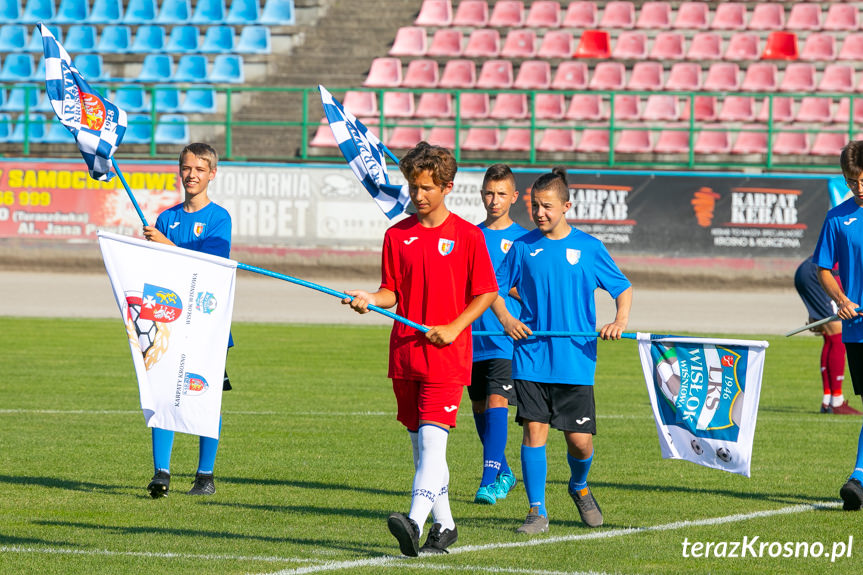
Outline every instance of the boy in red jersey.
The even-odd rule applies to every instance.
[[[389,371],[398,405],[398,419],[407,429],[412,441],[415,473],[409,514],[393,513],[388,517],[388,527],[398,541],[403,554],[416,557],[419,552],[442,553],[457,540],[457,530],[449,507],[448,492],[449,473],[446,460],[446,446],[449,429],[455,427],[457,412],[464,386],[470,383],[472,359],[471,323],[479,317],[498,296],[495,276],[481,230],[446,209],[444,198],[452,189],[457,166],[452,153],[447,149],[421,142],[401,160],[399,167],[408,182],[411,200],[418,212],[387,229],[382,250],[382,280],[379,290],[373,293],[357,290],[346,291],[354,298],[342,300],[359,313],[367,313],[369,304],[384,308],[397,306],[397,313],[431,329],[424,334],[399,322],[394,323],[390,338]],[[418,542],[430,511],[435,520],[421,549]]]

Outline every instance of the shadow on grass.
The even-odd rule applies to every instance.
[[[0,546],[28,546],[39,545],[46,546],[50,548],[64,547],[73,548],[79,548],[79,545],[74,543],[63,541],[49,541],[44,539],[24,537],[17,537],[0,533]]]
[[[125,493],[128,489],[130,485],[112,485],[88,482],[76,481],[53,477],[17,476],[0,475],[0,484],[7,484],[29,486],[37,486],[49,488],[63,489],[73,491],[96,492],[110,494],[116,494]]]
[[[389,490],[339,483],[327,483],[311,481],[304,481],[285,479],[238,477],[227,477],[217,476],[216,480],[243,485],[264,485],[293,487],[303,489],[325,490],[344,491],[352,493],[362,493],[376,495],[399,496],[410,496],[409,491],[405,489],[401,490]]]

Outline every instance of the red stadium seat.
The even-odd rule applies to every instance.
[[[502,151],[508,151],[525,152],[531,150],[531,143],[532,133],[530,128],[510,127],[504,132],[499,149]]]
[[[529,118],[530,113],[526,94],[508,93],[499,93],[495,98],[489,117],[494,119],[509,120],[517,120]]]
[[[682,91],[700,90],[701,86],[701,66],[693,62],[679,62],[672,65],[668,78],[665,84],[665,90]]]
[[[612,58],[619,60],[644,60],[647,56],[647,36],[644,32],[638,31],[626,31],[621,33],[618,37],[612,52]]]
[[[800,54],[800,59],[806,61],[821,61],[825,62],[835,60],[837,56],[835,37],[828,33],[812,33],[807,36],[802,50]]]
[[[472,60],[458,59],[452,59],[447,61],[439,82],[439,87],[447,89],[458,89],[473,88],[476,83],[476,65]]]
[[[717,30],[744,30],[746,19],[746,7],[744,3],[730,2],[725,2],[717,4],[713,20],[711,23],[711,28]]]
[[[799,56],[796,34],[789,32],[771,32],[768,36],[765,48],[761,59],[790,60],[797,60]]]
[[[784,23],[785,15],[784,8],[781,4],[775,3],[761,3],[755,5],[748,26],[749,29],[762,31],[769,30],[780,30],[784,29]]]
[[[663,73],[664,69],[662,63],[653,61],[637,62],[633,67],[627,86],[627,90],[642,91],[657,91],[662,89],[663,83]]]
[[[856,4],[830,3],[827,15],[823,25],[823,30],[834,31],[855,31],[859,29],[859,12]]]
[[[414,98],[412,93],[406,92],[385,92],[382,105],[385,117],[400,117],[409,118],[413,116],[414,112]]]
[[[398,126],[392,129],[386,144],[390,149],[407,149],[412,148],[421,141],[423,140],[423,131],[421,127],[402,126]]]
[[[328,122],[323,118],[317,128],[312,138],[309,142],[310,147],[329,147],[333,148],[338,147],[337,143]]]
[[[784,76],[779,86],[779,90],[789,92],[810,92],[815,90],[815,65],[808,63],[791,63],[786,67]]]
[[[644,3],[640,6],[636,27],[644,29],[667,29],[671,27],[671,14],[672,12],[670,3],[662,1],[649,1]]]
[[[600,62],[595,66],[594,71],[589,83],[590,90],[622,90],[624,86],[625,72],[625,68],[623,64],[619,62]]]
[[[740,84],[739,75],[739,66],[735,63],[723,62],[719,62],[711,65],[708,71],[707,76],[702,87],[705,91],[738,91]]]
[[[717,118],[717,98],[713,96],[694,96],[695,120],[699,122],[714,122]],[[690,113],[690,103],[688,99],[685,99],[683,109],[681,116],[681,120],[688,120]]]
[[[487,60],[482,66],[476,87],[482,89],[506,89],[511,88],[514,80],[512,62],[509,60]]]
[[[743,126],[754,131],[742,131],[738,133],[738,136],[731,149],[731,154],[766,154],[768,149],[768,140],[767,133],[764,128],[757,126]]]
[[[572,98],[569,106],[565,115],[566,119],[577,121],[597,121],[607,118],[607,113],[604,108],[601,95],[592,94],[576,94]]]
[[[851,64],[830,64],[825,67],[817,88],[821,92],[853,92],[855,87],[854,80],[854,66]]]
[[[573,56],[574,43],[573,36],[571,32],[564,30],[551,30],[544,34],[540,47],[537,53],[537,57],[548,59],[567,59]]]
[[[774,154],[781,155],[805,155],[809,153],[810,147],[809,141],[805,133],[786,132],[776,133],[772,149]]]
[[[498,56],[500,52],[500,35],[497,29],[474,29],[470,35],[463,53],[464,56],[474,58],[494,58]]]
[[[364,82],[364,86],[377,87],[399,87],[402,81],[402,68],[401,61],[397,58],[382,57],[373,59],[367,78]]]
[[[427,92],[421,94],[414,113],[414,117],[421,118],[453,118],[453,112],[452,95],[448,93],[438,92]]]
[[[847,124],[850,120],[850,114],[851,108],[849,98],[842,98],[840,101],[833,119],[835,123]],[[855,98],[854,103],[854,123],[859,124],[863,123],[863,98]]]
[[[723,57],[725,60],[734,61],[756,60],[760,57],[759,44],[759,38],[757,34],[743,32],[745,33],[734,33],[730,39]]]
[[[650,52],[650,58],[656,60],[664,61],[684,59],[684,39],[683,34],[676,32],[661,32],[655,37],[653,46]]]
[[[616,121],[637,121],[640,117],[640,111],[639,109],[640,99],[637,95],[623,94],[616,94],[613,99],[613,116]]]
[[[529,60],[522,62],[513,85],[514,88],[528,90],[538,90],[549,89],[551,82],[551,67],[549,62],[545,60]]]
[[[616,152],[626,154],[651,153],[652,149],[650,132],[645,130],[621,130],[618,140],[614,148]]]
[[[429,132],[427,138],[428,143],[450,149],[455,149],[455,129],[450,127],[442,126],[433,126]]]
[[[393,45],[389,51],[389,55],[394,56],[424,56],[427,51],[427,45],[426,32],[425,28],[419,27],[401,27],[397,32]]]
[[[705,30],[708,26],[709,7],[707,2],[693,1],[695,2],[682,2],[677,9],[677,14],[673,26],[676,29]]]
[[[793,99],[789,97],[774,97],[772,100],[772,122],[790,122],[792,118],[792,113]],[[770,121],[770,113],[771,101],[767,96],[764,100],[757,117],[757,121],[762,122],[766,122]]]
[[[784,28],[788,30],[807,31],[815,31],[821,29],[821,3],[800,2],[793,4],[787,21]]]
[[[430,59],[416,59],[409,62],[405,75],[402,82],[402,87],[415,88],[433,88],[437,87],[439,76],[438,62]]]
[[[521,0],[499,0],[495,3],[489,20],[488,25],[492,27],[497,27],[514,28],[524,26],[525,19],[524,4]]]
[[[604,11],[600,21],[600,28],[605,29],[612,29],[616,28],[623,29],[630,29],[634,27],[635,21],[635,10],[633,2],[627,1],[612,1],[606,3]]]
[[[757,92],[774,91],[778,85],[777,76],[778,74],[777,65],[770,63],[759,62],[750,64],[746,70],[741,87],[743,91]]]
[[[568,28],[584,29],[595,28],[598,23],[598,12],[596,4],[591,1],[574,1],[569,4],[563,20],[563,27]]]
[[[666,122],[673,122],[679,120],[680,114],[677,96],[658,94],[649,95],[642,115],[642,120],[657,122],[657,121]]]
[[[527,17],[525,25],[530,28],[556,28],[561,26],[561,9],[560,2],[552,0],[534,0],[530,7]]]
[[[441,28],[435,32],[427,51],[427,56],[444,57],[450,58],[461,56],[463,52],[463,36],[462,31],[454,28]]]
[[[552,83],[552,88],[559,90],[582,90],[586,89],[588,81],[588,70],[587,66],[584,62],[574,61],[566,61],[560,63],[557,68]]]
[[[537,151],[546,152],[571,152],[576,150],[575,133],[571,128],[550,128],[542,131],[539,135],[539,141],[537,145]]]
[[[581,36],[575,52],[574,57],[581,58],[607,59],[611,56],[610,41],[610,35],[608,31],[604,30],[585,30]]]
[[[847,61],[858,61],[862,52],[863,54],[863,34],[850,34],[845,37],[841,48],[837,57],[838,60]]]
[[[582,132],[580,140],[576,147],[576,151],[584,153],[608,153],[610,148],[609,137],[609,131],[605,128],[600,128],[596,129],[587,129]]]
[[[476,126],[468,129],[464,142],[462,144],[462,149],[466,150],[481,151],[496,151],[500,145],[500,133],[496,126]]]
[[[689,134],[687,131],[675,130],[663,130],[659,135],[654,148],[654,153],[663,154],[685,154],[689,153]]]
[[[534,109],[535,117],[540,120],[558,120],[563,119],[565,112],[565,100],[563,94],[553,93],[536,93],[534,96]]]
[[[820,132],[815,135],[812,147],[809,153],[813,155],[837,157],[841,151],[849,142],[847,133],[840,133]]]
[[[451,25],[453,14],[451,0],[423,0],[419,13],[414,24],[420,26],[446,27]]]
[[[352,113],[355,117],[374,116],[379,113],[376,94],[372,92],[349,91],[345,93],[342,103],[344,108]]]
[[[724,97],[722,106],[718,116],[719,122],[751,122],[755,120],[755,98],[751,96],[733,95]]]
[[[536,32],[531,29],[517,29],[509,32],[503,45],[500,52],[500,57],[511,58],[531,58],[535,56],[536,52]]]
[[[831,100],[828,98],[808,97],[804,97],[798,110],[794,120],[798,122],[811,123],[829,123],[832,117],[831,108]]]
[[[460,94],[459,101],[459,114],[462,119],[483,119],[488,117],[490,112],[490,97],[488,93],[465,92]]]
[[[697,61],[713,61],[721,59],[721,52],[722,38],[718,33],[712,32],[700,32],[695,35],[692,40],[688,51],[686,55],[686,59]]]
[[[731,142],[728,133],[724,131],[702,131],[698,133],[695,141],[694,150],[695,154],[728,154],[731,150]]]
[[[488,4],[487,0],[462,0],[458,5],[452,21],[452,26],[457,27],[481,28],[487,26],[489,15]]]

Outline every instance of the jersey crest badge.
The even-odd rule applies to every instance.
[[[572,265],[574,265],[578,262],[580,258],[581,250],[572,249],[567,247],[566,254],[566,258],[568,262]]]
[[[508,253],[509,250],[512,244],[512,240],[504,239],[502,239],[500,243],[500,248],[501,250],[504,254]]]
[[[438,244],[438,250],[441,255],[445,256],[449,254],[453,251],[454,245],[454,241],[442,238],[440,238]]]
[[[196,237],[199,237],[203,234],[206,224],[201,222],[194,222],[193,232]]]

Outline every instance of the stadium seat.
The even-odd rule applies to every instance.
[[[690,2],[682,2],[678,7],[676,17],[672,26],[676,29],[703,30],[708,28],[709,7],[707,2],[695,1]]]
[[[812,33],[807,36],[802,50],[799,56],[800,60],[827,62],[835,60],[837,56],[835,37],[828,33]]]
[[[45,136],[46,130],[45,116],[38,114],[31,114],[28,116],[20,115],[17,120],[10,136],[9,141],[15,143],[22,143],[26,140],[32,143],[39,143],[43,141]]]
[[[838,60],[845,61],[858,61],[862,52],[863,54],[863,34],[850,34],[844,37],[842,46],[837,57]]]
[[[136,27],[134,40],[129,52],[150,54],[163,51],[166,43],[166,35],[164,27],[157,25],[145,25]]]
[[[665,90],[682,91],[688,91],[699,90],[701,87],[701,65],[693,62],[676,62],[672,66],[665,84]]]
[[[165,114],[160,117],[154,133],[154,140],[156,144],[184,145],[189,143],[190,139],[190,132],[186,116],[169,114]]]
[[[610,111],[610,117],[613,117],[615,121],[635,121],[639,120],[641,115],[639,107],[640,103],[639,96],[628,94],[617,94],[612,98],[613,107]]]
[[[475,88],[484,89],[506,89],[511,88],[514,80],[512,61],[508,60],[488,60],[483,63]]]
[[[18,23],[21,15],[22,9],[20,0],[0,0],[0,22],[5,23]]]
[[[603,29],[630,29],[634,27],[635,23],[635,8],[633,2],[627,1],[612,1],[606,3],[600,22],[599,27]]]
[[[694,35],[688,51],[686,55],[686,59],[697,61],[713,61],[721,59],[721,52],[722,38],[718,33],[712,32],[701,32]]]
[[[633,67],[627,85],[627,90],[644,91],[657,91],[662,89],[663,83],[663,73],[664,69],[662,63],[653,61],[637,62]]]
[[[162,80],[183,83],[201,83],[207,81],[208,71],[208,64],[206,56],[195,54],[185,54],[180,57],[173,75],[170,79]]]
[[[268,54],[272,53],[270,29],[265,26],[244,26],[241,31],[239,38],[236,44],[235,51],[239,54]],[[224,45],[228,44],[227,37]],[[225,52],[233,51],[229,49]]]
[[[766,154],[768,149],[768,140],[767,133],[763,128],[757,126],[743,126],[747,129],[752,131],[740,131],[731,149],[731,154]]]
[[[855,87],[854,78],[854,66],[851,64],[837,64],[833,63],[826,66],[821,76],[821,79],[818,84],[817,90],[821,92],[853,92]]]
[[[610,35],[608,31],[604,30],[585,30],[580,37],[579,43],[575,51],[574,58],[608,59],[611,55],[610,40]]]
[[[479,28],[487,26],[488,22],[489,13],[487,0],[462,0],[458,5],[451,25],[454,27]]]
[[[377,96],[374,92],[354,91],[347,91],[342,100],[343,107],[350,112],[356,117],[371,116],[375,116],[379,114],[377,102]]]
[[[735,61],[758,60],[760,55],[759,44],[759,38],[757,34],[744,32],[732,34],[727,47],[723,56],[724,60]]]
[[[565,118],[569,120],[580,121],[597,121],[607,118],[607,112],[604,107],[602,96],[595,94],[576,94],[572,98],[565,114]]]
[[[710,25],[712,29],[719,30],[742,30],[745,28],[746,16],[746,5],[742,3],[732,2],[723,2],[716,5],[713,19]]]
[[[528,90],[541,90],[548,89],[551,84],[551,67],[549,62],[544,60],[529,60],[522,62],[513,84],[513,88]]]
[[[566,30],[552,30],[546,32],[543,36],[537,55],[538,57],[548,59],[567,59],[573,56],[574,42],[572,33]]]
[[[10,89],[0,108],[3,112],[22,112],[35,110],[39,102],[40,91],[36,85],[19,85]]]
[[[563,28],[595,28],[599,22],[599,14],[597,13],[596,4],[590,1],[584,2],[577,1],[575,2],[570,2],[563,17]]]
[[[0,52],[17,52],[26,50],[28,43],[28,31],[26,25],[12,24],[0,25]]]
[[[826,17],[823,25],[823,29],[829,31],[855,31],[859,29],[859,11],[857,5],[845,3],[830,3]]]
[[[30,81],[40,82],[45,81],[46,77],[45,61],[43,57],[39,57],[36,65],[30,77]]]
[[[838,157],[841,151],[849,142],[847,133],[825,132],[820,132],[815,135],[813,143],[809,153],[818,156],[823,156]]]
[[[423,0],[419,13],[414,23],[416,26],[449,27],[452,23],[453,13],[451,0]]]
[[[117,24],[123,20],[123,4],[121,0],[93,0],[93,5],[90,9],[90,15],[86,20],[92,24]]]
[[[154,83],[167,81],[173,76],[174,66],[173,60],[171,56],[163,54],[147,54],[144,58],[141,70],[135,80],[139,82]]]
[[[660,132],[654,147],[654,153],[661,154],[685,154],[689,152],[689,134],[687,131],[666,129]]]
[[[694,108],[694,119],[698,122],[714,122],[717,118],[717,98],[714,96],[695,96],[693,104]],[[688,120],[690,116],[690,100],[686,97],[681,115],[681,120]]]
[[[459,105],[458,114],[461,119],[484,119],[488,117],[490,113],[490,97],[488,93],[465,92],[459,95]]]
[[[723,100],[722,106],[718,116],[719,122],[752,122],[755,118],[755,98],[751,96],[735,95],[728,95]]]
[[[233,54],[220,54],[215,57],[206,81],[210,83],[225,83],[242,84],[245,79],[244,74],[243,57]]]
[[[34,65],[32,55],[23,53],[10,53],[5,56],[0,71],[0,82],[9,82],[11,83],[29,81],[34,72]]]
[[[537,120],[559,120],[563,119],[566,110],[565,105],[565,100],[563,95],[558,93],[534,93],[534,114]]]
[[[410,61],[401,84],[402,87],[413,88],[433,88],[437,87],[439,78],[439,71],[437,61],[429,59],[416,59]]]
[[[232,0],[225,21],[227,24],[240,25],[250,25],[258,23],[261,15],[261,9],[259,0]]]
[[[535,56],[536,52],[536,32],[531,29],[518,29],[516,30],[511,30],[507,35],[500,52],[500,56],[506,58],[531,58]]]
[[[785,68],[785,72],[782,80],[779,86],[779,91],[790,92],[810,92],[815,90],[815,66],[810,63],[791,63]]]
[[[473,88],[476,83],[476,66],[473,60],[459,59],[452,59],[447,61],[438,84],[440,88],[451,89],[458,89]]]
[[[258,24],[272,26],[288,26],[295,25],[294,0],[265,0],[264,6],[259,19]]]
[[[615,152],[627,154],[652,153],[652,148],[650,132],[646,130],[638,130],[629,129],[622,130],[614,147]]]
[[[561,26],[562,20],[561,6],[559,1],[554,0],[534,0],[530,6],[525,22],[525,26],[529,28],[557,28]]]
[[[172,28],[165,50],[168,52],[180,54],[194,52],[198,52],[201,45],[200,34],[198,27],[193,25],[180,25]]]
[[[420,57],[425,55],[427,51],[427,46],[426,29],[421,27],[407,26],[399,28],[392,46],[388,53],[391,56],[416,56]]]
[[[156,24],[171,25],[187,24],[191,19],[192,12],[190,0],[162,0],[155,21]]]
[[[792,132],[780,132],[775,134],[775,137],[772,148],[774,154],[781,155],[805,155],[809,153],[810,147],[809,140],[806,133]]]
[[[778,84],[777,78],[778,74],[777,66],[773,63],[757,62],[749,65],[745,73],[741,88],[744,91],[755,92],[774,91]]]
[[[38,102],[35,108],[30,108],[36,112],[45,113],[54,114],[54,109],[51,103],[51,101],[46,92],[39,90],[39,97]]]
[[[73,25],[69,27],[64,43],[67,52],[71,54],[83,52],[94,52],[92,51],[107,52],[98,47],[96,26],[86,24],[81,24],[79,25]]]
[[[42,54],[44,51],[44,46],[43,39],[39,30],[34,30],[26,47],[26,51],[31,53]],[[62,33],[62,29],[55,25],[48,25],[49,29],[56,39],[62,43],[62,38],[57,33]]]
[[[642,115],[642,119],[646,121],[657,122],[672,122],[677,121],[680,117],[680,113],[677,96],[658,94],[651,94],[647,99]]]
[[[789,32],[783,32],[771,32],[768,36],[766,43],[765,49],[762,55],[762,59],[788,60],[797,60],[799,56],[796,34]]]
[[[97,82],[110,81],[111,79],[105,69],[101,54],[79,54],[73,57],[73,63],[83,77],[90,83]]]
[[[129,0],[125,8],[125,12],[122,21],[126,24],[148,24],[154,21],[157,15],[157,5],[156,0]]]
[[[609,131],[605,128],[599,128],[595,129],[586,129],[582,132],[580,140],[576,147],[577,151],[583,153],[608,153],[610,148],[609,141]]]
[[[53,0],[26,0],[23,11],[19,20],[22,23],[28,23],[35,24],[41,22],[50,22],[54,20],[55,14],[55,6]]]
[[[157,113],[173,113],[178,111],[180,106],[180,90],[172,86],[161,85],[155,87],[153,94],[155,109]]]
[[[785,29],[795,31],[815,31],[821,29],[821,4],[810,2],[800,2],[793,4],[787,21],[785,25]]]
[[[80,24],[86,21],[89,15],[90,9],[88,0],[60,0],[53,22],[59,24]]]
[[[654,60],[664,61],[681,60],[685,58],[684,45],[684,39],[683,34],[676,32],[662,32],[656,35],[649,57]]]
[[[647,56],[647,37],[646,33],[639,31],[623,31],[618,37],[612,52],[612,58],[619,60],[644,60]]]
[[[504,120],[513,120],[526,119],[531,115],[528,106],[527,94],[509,93],[499,93],[496,96],[489,115],[490,118]]]
[[[832,120],[836,123],[848,124],[850,120],[851,106],[849,98],[842,98],[840,100],[835,114]],[[863,123],[863,98],[855,98],[853,107],[854,113],[854,123],[859,124]]]
[[[369,72],[366,79],[363,83],[364,86],[377,87],[397,87],[401,85],[402,79],[402,68],[401,61],[396,58],[384,57],[374,58],[371,64]]]
[[[309,142],[309,146],[319,148],[334,148],[339,147],[337,143],[328,122],[323,118],[316,128],[315,132]]]
[[[793,121],[807,123],[829,123],[832,118],[831,106],[832,102],[829,98],[817,97],[803,97],[800,106]]]
[[[709,69],[702,88],[707,91],[736,91],[740,88],[739,72],[739,68],[736,63],[724,62],[718,62],[711,65]]]
[[[538,136],[537,151],[542,152],[571,152],[576,150],[576,137],[573,128],[549,128],[542,131]]]
[[[775,30],[781,30],[784,28],[785,10],[781,3],[761,3],[754,6],[748,26],[749,29],[762,31]]]
[[[428,56],[452,58],[461,56],[463,53],[463,35],[461,30],[453,28],[443,28],[435,31],[427,51]]]
[[[385,117],[408,118],[413,117],[414,111],[414,97],[412,93],[408,92],[385,92],[383,96],[382,107]]]
[[[212,25],[225,23],[226,13],[225,0],[197,0],[191,21],[194,24],[201,24]]]
[[[643,3],[640,8],[638,18],[636,22],[636,28],[647,29],[667,29],[671,27],[671,15],[672,11],[670,3],[662,1],[649,1]]]
[[[700,131],[695,139],[694,150],[695,154],[728,154],[731,150],[731,142],[728,133],[724,131]]]
[[[453,106],[452,95],[448,93],[438,92],[427,92],[421,94],[417,103],[414,113],[414,117],[421,118],[453,118]]]
[[[615,61],[609,62],[601,62],[596,65],[588,86],[592,90],[622,90],[624,87],[624,83],[626,72],[623,64]]]
[[[127,117],[127,127],[123,141],[124,144],[149,144],[152,138],[152,123],[149,115],[141,114],[129,114]]]
[[[587,66],[584,62],[574,61],[563,61],[557,67],[552,82],[552,88],[559,90],[582,90],[586,89],[588,80],[588,70]]]
[[[524,2],[521,0],[497,0],[494,5],[489,18],[488,26],[502,28],[515,28],[524,26],[525,20]]]
[[[52,119],[49,119],[44,136],[41,141],[44,143],[53,144],[65,144],[75,142],[74,135],[61,123]]]
[[[468,39],[467,44],[463,52],[464,56],[474,58],[496,58],[500,52],[500,35],[497,29],[475,29],[471,33]]]
[[[500,142],[500,133],[496,126],[492,125],[490,126],[478,126],[470,127],[462,144],[462,149],[476,151],[495,151],[499,148]]]
[[[509,127],[504,131],[499,148],[502,151],[506,151],[525,152],[530,150],[532,146],[532,132],[530,128],[516,127]]]
[[[250,51],[255,44],[254,42],[250,42],[242,49],[237,44],[233,27],[224,25],[207,27],[203,40],[200,46],[200,52],[205,53],[230,53],[235,51],[239,53],[269,53],[267,52]],[[246,32],[246,30],[262,30],[266,32],[266,37],[267,46],[269,46],[269,29],[265,27],[253,26],[243,27],[241,34]]]
[[[128,113],[142,113],[150,111],[149,93],[142,87],[138,86],[129,86],[117,89],[113,96],[113,103],[118,107]]]
[[[421,141],[423,140],[423,131],[421,127],[409,126],[398,126],[392,129],[386,144],[390,149],[407,149],[412,148]]]
[[[451,149],[455,149],[455,129],[447,126],[433,126],[427,135],[427,140],[430,144],[440,146]]]
[[[757,117],[757,121],[766,123],[771,121],[771,104],[772,106],[772,123],[783,122],[790,122],[792,119],[792,113],[793,99],[789,97],[772,97],[765,97]]]

